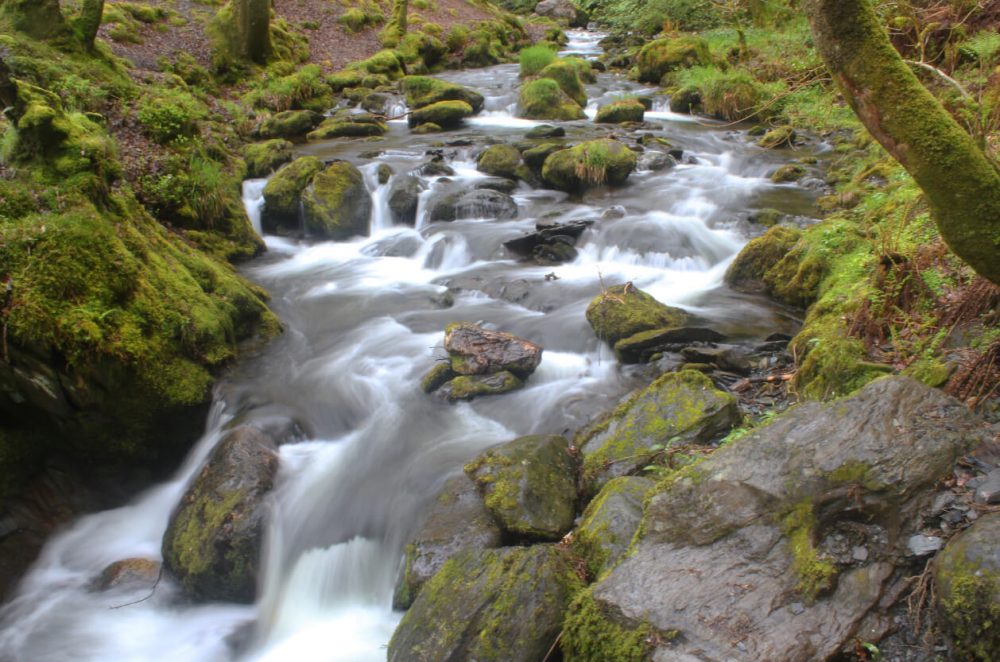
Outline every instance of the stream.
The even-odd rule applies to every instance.
[[[657,172],[639,169],[621,189],[595,189],[580,197],[521,184],[513,195],[520,211],[516,220],[471,219],[430,224],[427,203],[441,184],[427,177],[415,227],[393,226],[387,206],[388,184],[378,185],[375,169],[382,162],[401,175],[428,161],[428,150],[439,150],[456,173],[450,185],[471,189],[483,175],[475,170],[475,155],[489,142],[518,142],[536,122],[512,117],[517,98],[517,64],[441,74],[486,96],[486,109],[458,130],[436,135],[415,135],[399,120],[380,141],[338,140],[302,145],[299,153],[352,161],[364,171],[374,202],[371,236],[344,242],[309,242],[266,235],[269,252],[245,267],[246,275],[272,293],[272,306],[285,325],[285,333],[255,355],[244,358],[217,386],[205,431],[172,481],[153,487],[125,507],[86,516],[50,540],[14,598],[0,613],[0,660],[13,662],[163,660],[203,661],[384,660],[386,645],[402,614],[390,608],[403,545],[440,487],[480,451],[499,442],[532,433],[571,433],[649,377],[642,369],[621,366],[588,326],[583,312],[602,287],[629,281],[666,304],[684,307],[735,341],[757,341],[774,332],[794,332],[797,320],[764,300],[731,291],[722,284],[725,269],[751,234],[748,211],[768,207],[811,217],[815,192],[792,184],[774,185],[766,176],[790,154],[757,148],[742,127],[720,126],[667,110],[666,97],[656,97],[645,132],[666,138],[686,156],[678,166]],[[272,498],[258,601],[252,605],[189,603],[167,576],[147,601],[148,589],[90,590],[93,579],[111,562],[132,557],[160,559],[160,541],[175,503],[216,442],[234,422],[278,425],[290,419],[298,422],[301,440],[281,446],[278,486]],[[443,328],[452,321],[474,321],[524,337],[545,347],[542,363],[520,391],[453,405],[421,392],[419,380],[442,355]],[[579,240],[575,262],[545,267],[517,261],[501,244],[531,231],[541,218],[559,221],[596,220]],[[629,94],[656,93],[615,74],[602,74],[588,87],[590,118],[602,104]],[[563,123],[570,141],[623,133],[623,129],[580,121]],[[597,56],[600,33],[573,31],[567,52]],[[246,207],[259,231],[262,179],[244,184]]]

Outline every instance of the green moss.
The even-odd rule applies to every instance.
[[[256,131],[258,137],[263,139],[280,138],[293,138],[301,136],[307,133],[320,123],[322,116],[311,110],[290,110],[277,113],[261,122]]]
[[[939,596],[939,608],[945,628],[952,640],[956,657],[969,660],[992,661],[996,659],[996,653],[1000,648],[1000,635],[996,626],[1000,621],[1000,602],[996,601],[1000,593],[1000,575],[966,559],[961,540],[956,548],[938,559],[936,578]]]
[[[781,528],[788,541],[789,548],[792,558],[792,570],[799,579],[797,589],[808,602],[814,602],[820,594],[830,589],[837,572],[835,565],[828,559],[821,557],[815,547],[814,541],[817,523],[813,505],[810,499],[797,504],[781,519]]]
[[[775,102],[775,97],[785,91],[782,83],[763,84],[749,71],[742,69],[731,69],[723,70],[713,67],[697,66],[677,72],[670,77],[682,88],[693,88],[697,90],[697,94],[702,112],[724,120],[737,121],[752,117],[767,118],[780,110],[780,104]]]
[[[624,285],[617,285],[609,288],[593,299],[588,306],[586,313],[587,320],[600,338],[612,346],[620,340],[628,338],[642,331],[683,326],[688,316],[680,309],[667,306],[658,301],[650,295],[634,287],[630,287],[626,294]]]
[[[299,110],[307,110],[323,112],[333,106],[333,98],[331,88],[319,65],[309,64],[289,73],[289,63],[282,61],[269,67],[265,78],[243,96],[243,102],[252,107],[269,109],[274,111]]]
[[[404,62],[410,65],[421,65],[428,70],[433,69],[439,65],[448,51],[447,46],[438,38],[422,31],[409,32],[397,46],[397,50]]]
[[[420,76],[407,76],[399,83],[405,95],[407,103],[411,108],[421,108],[442,101],[463,101],[469,104],[475,112],[479,112],[484,104],[484,97],[480,94],[465,87],[430,77]]]
[[[586,118],[581,106],[564,92],[560,85],[554,80],[546,78],[540,78],[524,84],[520,91],[518,109],[518,116],[523,118],[565,121]]]
[[[293,144],[285,139],[274,139],[248,145],[244,151],[244,158],[246,162],[249,177],[264,177],[269,175],[282,165],[292,160],[293,156],[292,152]]]
[[[546,67],[557,59],[556,51],[546,46],[532,46],[521,50],[519,55],[520,75],[523,78],[536,75]]]
[[[427,123],[432,123],[444,128],[452,128],[458,126],[466,118],[473,114],[473,107],[464,101],[440,101],[418,109],[411,111],[408,121],[411,127]]]
[[[316,129],[307,134],[307,140],[325,140],[340,137],[370,137],[384,135],[388,130],[387,124],[367,115],[359,116],[336,116],[323,121]]]
[[[644,116],[645,108],[642,103],[637,100],[631,99],[629,100],[616,101],[601,107],[596,115],[595,122],[603,123],[641,122]]]
[[[612,660],[626,662],[641,662],[648,659],[656,639],[654,629],[647,623],[641,622],[628,626],[610,618],[593,597],[591,589],[579,594],[570,606],[564,623],[562,647],[566,659],[593,662]]]
[[[627,539],[618,539],[619,534],[611,530],[611,524],[615,522],[616,513],[608,510],[608,503],[611,498],[630,499],[639,504],[644,503],[645,495],[652,482],[631,477],[618,477],[608,482],[588,505],[582,515],[579,523],[574,530],[573,548],[577,555],[586,560],[590,577],[598,577],[619,560],[620,556],[612,557],[616,550],[626,550],[635,532],[629,532]]]
[[[773,172],[770,176],[771,181],[777,183],[785,183],[798,181],[807,175],[807,171],[802,165],[795,163],[789,163],[781,166]]]
[[[796,132],[792,127],[786,126],[782,126],[770,130],[758,139],[757,145],[766,149],[774,149],[794,146],[797,136]]]
[[[371,200],[361,172],[352,164],[346,161],[335,161],[314,176],[302,196],[305,227],[311,233],[317,236],[339,240],[368,233],[371,213]],[[270,204],[265,187],[265,200]]]
[[[489,146],[479,157],[477,163],[477,169],[487,174],[514,179],[516,175],[516,171],[521,162],[521,154],[513,146],[505,144]]]
[[[699,36],[682,36],[676,38],[660,39],[647,43],[639,52],[636,58],[639,81],[659,84],[664,75],[677,69],[700,65],[711,65],[711,55],[706,41]]]
[[[556,81],[563,92],[578,105],[582,107],[587,105],[587,95],[579,76],[578,69],[572,62],[562,59],[557,59],[546,66],[537,74],[541,78],[546,78]]]
[[[318,158],[310,156],[301,157],[282,167],[276,173],[268,182],[263,192],[267,215],[298,222],[299,207],[302,193],[316,174],[322,171],[324,165]]]
[[[469,376],[461,375],[448,382],[450,400],[468,400],[479,396],[501,394],[523,387],[523,381],[508,371],[504,371],[489,375],[475,375]]]
[[[637,166],[637,155],[618,141],[605,139],[584,142],[569,149],[557,151],[545,159],[541,174],[546,183],[558,189],[576,193],[593,186],[606,184],[613,186],[622,185]]]

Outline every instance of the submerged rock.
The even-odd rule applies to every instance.
[[[907,540],[923,528],[925,511],[941,478],[952,470],[955,460],[986,438],[981,421],[956,400],[908,378],[888,378],[872,383],[853,397],[827,405],[803,403],[772,423],[715,452],[701,463],[684,468],[659,483],[648,503],[634,552],[592,588],[567,617],[564,645],[568,652],[599,649],[606,632],[639,644],[642,659],[731,659],[801,661],[831,659],[852,648],[859,632],[876,645],[893,621],[879,616],[906,594],[912,569],[895,565],[908,557]],[[847,547],[847,555],[835,554],[835,545]]]
[[[275,440],[253,427],[241,427],[230,432],[216,447],[174,510],[163,539],[162,549],[164,568],[177,578],[185,593],[193,598],[205,601],[218,600],[248,603],[254,601],[265,517],[265,499],[273,487],[278,467]]]
[[[415,225],[420,195],[426,188],[425,184],[416,176],[410,174],[406,174],[397,177],[391,182],[388,194],[388,204],[393,222],[397,224]]]
[[[470,191],[450,193],[431,201],[430,221],[435,222],[447,222],[464,219],[477,218],[504,220],[516,218],[518,214],[518,208],[516,203],[510,195],[492,189],[475,189]]]
[[[520,539],[535,540],[558,540],[573,526],[576,497],[576,461],[569,451],[569,442],[561,436],[549,435],[536,435],[520,438],[491,448],[466,465],[465,470],[483,495],[485,506],[506,533]]]
[[[406,609],[413,603],[423,585],[443,566],[446,561],[461,552],[497,548],[501,543],[501,531],[485,507],[476,487],[467,476],[461,475],[448,480],[432,505],[425,521],[404,547],[404,565],[394,593],[393,609]]]
[[[123,588],[134,589],[139,588],[152,589],[160,578],[162,565],[160,561],[144,558],[130,558],[114,562],[105,567],[93,585],[94,590],[105,591],[115,588]]]
[[[482,662],[537,662],[545,657],[560,633],[564,613],[574,593],[581,587],[568,554],[552,545],[536,545],[531,547],[462,552],[449,560],[424,586],[413,605],[402,619],[389,644],[388,662],[438,662],[442,660],[478,660]]]
[[[586,318],[598,337],[613,347],[620,341],[645,331],[672,329],[684,326],[690,317],[683,310],[665,305],[629,283],[611,287],[593,299],[586,310]]]
[[[556,151],[546,158],[542,170],[542,177],[546,184],[560,190],[571,192],[578,192],[594,186],[605,185],[617,186],[624,183],[637,166],[637,154],[618,141],[606,139],[600,139],[586,142],[569,149]]]
[[[359,235],[367,235],[369,231],[372,202],[361,172],[351,163],[337,160],[315,176],[302,197],[306,230],[314,236],[333,239],[345,239]]]

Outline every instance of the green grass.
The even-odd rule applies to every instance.
[[[535,75],[558,58],[555,51],[545,46],[532,46],[521,50],[519,55],[520,73],[521,77],[526,77]]]

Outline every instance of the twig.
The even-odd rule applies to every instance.
[[[156,589],[162,578],[163,574],[163,566],[161,565],[156,580],[152,586],[148,595],[138,600],[131,602],[119,605],[109,607],[109,609],[114,610],[138,604],[144,602],[152,597],[155,593]]]
[[[958,81],[946,74],[941,70],[927,63],[922,61],[904,60],[907,64],[922,68],[936,74],[956,88],[965,99],[971,99],[971,96]]]
[[[560,642],[564,631],[561,631],[553,643],[545,656],[541,662],[548,662],[553,653]]]

